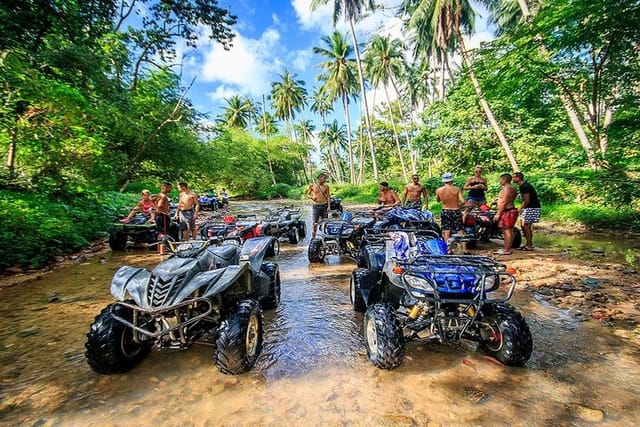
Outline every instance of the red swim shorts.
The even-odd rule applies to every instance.
[[[498,223],[499,228],[504,229],[509,229],[514,227],[516,223],[518,216],[518,209],[513,209],[504,212],[501,216]]]

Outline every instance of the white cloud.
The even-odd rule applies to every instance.
[[[237,93],[252,96],[259,96],[266,93],[270,90],[270,82],[274,73],[281,67],[281,62],[274,54],[279,45],[280,35],[276,29],[268,28],[257,40],[245,37],[237,33],[233,42],[233,46],[229,51],[225,51],[221,45],[211,42],[203,50],[205,51],[204,58],[200,71],[203,81],[222,84],[214,92],[208,95],[213,99],[219,99],[228,95],[233,90]]]
[[[324,5],[320,5],[316,10],[311,11],[311,4],[312,0],[291,0],[291,3],[296,13],[299,25],[305,30],[318,30],[324,34],[328,34],[332,32],[333,28],[333,3],[331,0]]]
[[[310,49],[306,49],[302,50],[298,50],[294,51],[290,57],[290,62],[295,69],[300,71],[304,71],[308,69],[310,65],[311,61],[313,57],[312,50]]]
[[[215,91],[207,93],[207,96],[214,102],[218,102],[236,95],[241,95],[242,93],[238,87],[238,86],[233,87],[229,86],[223,84],[217,87]]]

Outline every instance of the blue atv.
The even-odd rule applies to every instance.
[[[381,218],[373,227],[374,231],[399,230],[411,231],[417,234],[423,234],[432,235],[434,231],[437,235],[441,235],[441,231],[434,219],[433,215],[430,211],[399,207],[394,207],[383,214]]]
[[[368,267],[355,269],[351,275],[350,296],[354,310],[364,312],[364,336],[368,359],[379,369],[394,369],[402,363],[406,343],[411,341],[455,343],[463,339],[478,343],[480,348],[505,365],[519,366],[527,362],[532,353],[532,336],[526,321],[520,313],[506,302],[511,298],[517,281],[505,266],[488,257],[447,255],[447,245],[443,240],[433,237],[417,237],[413,233],[393,232],[385,239],[384,247],[370,246],[367,251]]]
[[[360,254],[365,231],[371,228],[375,223],[375,218],[371,216],[354,216],[348,212],[343,212],[339,219],[326,219],[318,225],[319,237],[311,239],[308,248],[308,258],[311,263],[322,263],[327,255],[346,255],[355,261],[359,266],[361,265]]]
[[[213,193],[209,193],[201,195],[198,198],[200,206],[202,210],[216,210],[219,208],[220,204],[216,193],[212,192]]]

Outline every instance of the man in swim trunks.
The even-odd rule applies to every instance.
[[[515,189],[511,184],[512,178],[510,173],[500,175],[500,183],[502,188],[498,196],[498,209],[494,217],[494,221],[498,222],[498,226],[502,229],[504,240],[503,248],[495,252],[497,255],[511,255],[511,248],[514,237],[513,229],[517,221],[519,211],[515,208],[514,203],[517,193]]]
[[[464,231],[462,219],[462,213],[460,207],[464,205],[465,201],[461,189],[453,185],[453,178],[451,173],[446,173],[442,175],[442,181],[444,185],[436,190],[436,200],[442,203],[441,223],[442,231],[442,235],[445,241],[448,241],[453,231],[460,235],[464,235]],[[462,242],[462,250],[466,253],[466,242]]]
[[[412,183],[408,184],[405,188],[402,195],[402,204],[407,208],[422,209],[422,202],[421,198],[424,197],[425,210],[428,209],[428,197],[427,192],[425,186],[419,183],[419,177],[417,174],[413,174],[412,179]]]
[[[474,175],[467,180],[462,189],[468,191],[466,202],[466,207],[463,215],[463,219],[470,212],[474,205],[479,205],[486,204],[486,200],[485,193],[488,188],[487,181],[482,175],[483,168],[478,165],[475,168]]]
[[[384,181],[379,183],[379,189],[378,200],[379,208],[386,208],[398,206],[401,203],[399,198],[395,191],[390,188],[388,182]]]
[[[161,192],[154,197],[153,200],[156,206],[156,225],[159,239],[168,234],[168,231],[170,223],[170,200],[167,194],[172,190],[172,186],[169,182],[164,182],[161,187]]]
[[[532,224],[540,222],[541,212],[541,205],[534,187],[527,181],[525,181],[523,173],[519,172],[515,172],[512,176],[515,183],[519,185],[520,189],[520,194],[522,199],[522,203],[519,210],[521,219],[522,230],[526,240],[526,244],[519,249],[526,251],[532,251],[534,248],[532,234]]]
[[[197,194],[190,190],[185,182],[180,182],[179,185],[180,193],[178,207],[174,219],[180,219],[180,228],[182,231],[182,236],[183,240],[188,240],[190,233],[192,239],[196,239],[196,232],[195,222],[199,214],[200,206]]]
[[[329,186],[325,184],[327,177],[327,173],[322,172],[317,175],[317,182],[310,185],[305,193],[307,198],[313,201],[312,212],[312,238],[316,237],[317,228],[319,223],[325,218],[327,218],[330,207],[330,191]]]

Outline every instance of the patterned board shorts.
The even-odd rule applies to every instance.
[[[462,216],[462,212],[458,209],[443,209],[441,213],[441,226],[442,230],[446,230],[457,231],[463,229]]]
[[[526,208],[522,210],[521,214],[522,222],[525,223],[537,223],[540,221],[541,215],[541,209],[539,208]]]
[[[406,202],[405,207],[405,208],[410,209],[414,209],[421,210],[422,206],[422,204],[421,200],[416,200],[418,201],[410,201]]]

